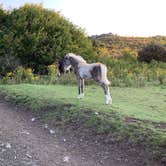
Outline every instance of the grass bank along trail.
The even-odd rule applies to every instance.
[[[98,161],[89,157],[78,149],[71,148],[70,146],[75,146],[74,144],[66,145],[63,139],[66,139],[68,143],[69,141],[66,136],[57,137],[55,134],[51,134],[43,127],[44,125],[40,123],[36,120],[32,122],[31,120],[33,116],[24,112],[24,111],[20,112],[20,110],[16,108],[12,108],[2,101],[0,99],[0,166],[90,166],[99,165]],[[113,163],[114,166],[117,163]]]
[[[85,135],[89,137],[97,139],[108,145],[112,143],[116,143],[125,145],[126,151],[134,146],[148,151],[150,157],[157,157],[161,162],[165,162],[165,156],[166,152],[164,147],[166,146],[166,86],[154,86],[139,88],[121,88],[113,87],[111,90],[113,101],[112,107],[104,105],[104,95],[101,88],[94,86],[87,86],[85,90],[85,98],[80,100],[76,99],[77,91],[77,87],[73,86],[51,85],[40,85],[20,84],[18,85],[0,85],[0,95],[4,97],[7,100],[11,101],[17,105],[24,106],[35,112],[42,117],[43,120],[48,122],[53,125],[63,127],[69,130],[74,128],[75,131],[80,131],[79,136]]]

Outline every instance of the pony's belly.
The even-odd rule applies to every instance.
[[[82,74],[79,76],[83,79],[91,79],[93,77],[89,74]]]
[[[88,72],[80,72],[80,77],[83,79],[91,79],[92,77],[92,75]]]
[[[90,70],[91,72],[91,66],[89,65],[84,65],[80,67],[79,70],[79,74],[81,78],[86,79],[91,79],[92,77]]]

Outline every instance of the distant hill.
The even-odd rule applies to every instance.
[[[127,37],[115,35],[111,33],[106,34],[96,35],[89,37],[91,38],[94,45],[94,46],[99,47],[103,47],[107,49],[107,51],[109,51],[111,55],[117,56],[122,55],[122,52],[126,49],[137,52],[139,50],[145,46],[151,43],[154,43],[159,44],[165,47],[166,47],[166,36],[162,36],[146,37]]]

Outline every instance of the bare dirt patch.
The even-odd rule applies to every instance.
[[[76,129],[77,126],[64,129],[57,127],[44,124],[40,119],[40,117],[35,117],[31,112],[27,112],[23,109],[10,106],[0,99],[0,166],[66,166],[110,166],[134,166],[132,165],[141,166],[146,165],[157,166],[161,165],[161,164],[151,159],[147,153],[141,148],[130,147],[130,143],[110,143],[110,137],[104,140],[105,144],[100,143],[102,138],[104,138],[99,135],[93,135],[93,133],[89,133],[89,130],[85,131],[81,133],[81,128],[77,130]]]

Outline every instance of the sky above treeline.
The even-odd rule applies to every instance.
[[[26,3],[31,3],[42,4],[44,8],[52,9],[56,11],[60,11],[61,14],[72,22],[85,30],[88,35],[97,35],[105,33],[111,33],[124,36],[144,36],[144,37],[160,35],[162,36],[166,36],[166,0],[0,0],[0,4],[2,4],[3,8],[8,9],[18,8]]]

